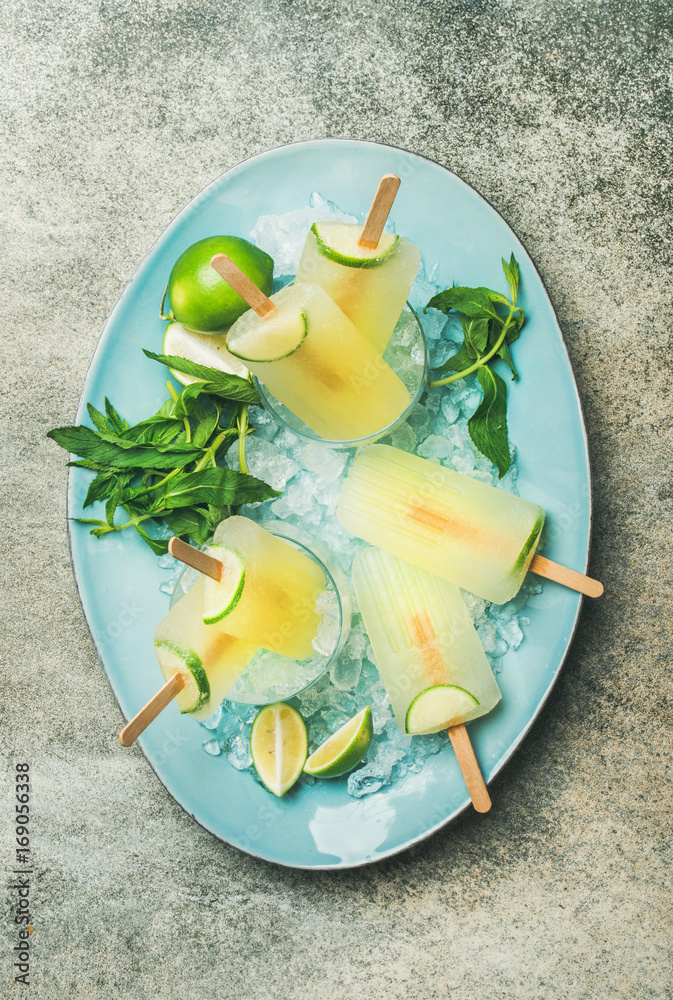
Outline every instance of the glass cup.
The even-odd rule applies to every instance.
[[[283,521],[265,520],[259,522],[260,526],[288,542],[319,565],[325,574],[327,586],[318,599],[317,608],[323,615],[314,644],[316,651],[311,657],[298,662],[273,652],[260,649],[227,695],[227,701],[261,706],[290,698],[303,692],[327,672],[340,654],[349,634],[351,619],[351,593],[346,575],[332,554],[303,530]],[[185,567],[176,582],[170,602],[171,607],[185,594],[201,575],[190,567]]]
[[[355,448],[372,442],[391,433],[395,428],[407,419],[425,389],[429,367],[429,356],[427,340],[420,318],[411,305],[406,303],[384,354],[384,360],[403,382],[409,393],[410,402],[406,409],[392,422],[375,433],[357,439],[339,440],[324,438],[310,428],[297,416],[283,404],[278,401],[255,376],[255,381],[264,406],[278,424],[301,438],[322,443],[333,448]]]

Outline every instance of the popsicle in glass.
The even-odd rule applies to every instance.
[[[376,547],[358,554],[353,565],[353,582],[382,682],[387,690],[398,726],[403,732],[422,735],[457,726],[490,712],[500,699],[500,692],[466,606],[457,587]]]
[[[245,516],[232,516],[222,521],[215,531],[213,543],[207,551],[210,556],[221,561],[224,567],[221,582],[205,577],[203,581],[203,599],[200,613],[207,628],[218,628],[237,638],[296,660],[303,660],[315,653],[312,643],[321,620],[315,603],[327,584],[324,572],[317,563],[285,541]]]
[[[336,514],[343,527],[359,537],[492,602],[505,603],[518,592],[533,557],[545,519],[545,512],[540,506],[414,455],[386,445],[374,444],[358,455],[344,484]]]
[[[331,440],[353,440],[374,435],[395,421],[410,404],[409,391],[380,354],[320,287],[295,283],[282,289],[264,301],[269,304],[263,316],[253,307],[234,323],[227,336],[227,348],[255,374],[275,397],[322,437]],[[228,280],[232,272],[219,269],[217,256],[212,263]]]

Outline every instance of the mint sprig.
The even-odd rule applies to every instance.
[[[96,502],[105,502],[105,519],[75,518],[81,523],[91,525],[91,534],[98,537],[133,526],[156,555],[167,551],[167,540],[155,538],[147,530],[151,523],[166,525],[174,534],[203,545],[220,521],[243,504],[259,502],[280,494],[266,483],[248,474],[245,462],[245,437],[255,429],[248,422],[248,404],[260,402],[255,385],[249,380],[174,357],[144,352],[149,357],[201,380],[176,391],[171,382],[166,383],[170,396],[155,414],[131,426],[106,398],[104,414],[88,403],[87,409],[93,427],[83,425],[55,428],[46,435],[79,459],[68,464],[96,471],[84,501],[84,509]],[[241,472],[218,466],[218,459],[238,436]],[[126,511],[129,520],[117,522],[119,507]]]
[[[510,350],[510,345],[519,337],[525,318],[524,311],[517,303],[520,280],[519,266],[512,253],[509,262],[502,259],[503,270],[508,283],[511,297],[484,287],[471,288],[462,286],[454,286],[437,294],[428,303],[425,309],[434,308],[446,314],[452,311],[459,314],[463,333],[463,342],[458,351],[435,371],[454,373],[428,382],[431,387],[447,385],[476,372],[484,396],[468,422],[468,430],[476,448],[497,466],[500,479],[506,474],[510,464],[510,458],[506,412],[507,402],[507,387],[503,379],[488,365],[499,357],[508,365],[514,382],[519,378]]]

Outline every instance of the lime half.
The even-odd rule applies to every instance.
[[[407,734],[418,735],[433,733],[463,722],[479,703],[473,695],[461,687],[450,685],[436,685],[421,692],[413,699],[407,711],[405,726]]]
[[[245,586],[245,564],[242,558],[234,551],[222,546],[213,545],[208,548],[208,555],[223,562],[222,580],[218,582],[209,577],[204,577],[203,602],[203,622],[207,625],[215,624],[228,616],[235,608],[239,602]]]
[[[248,241],[234,236],[211,236],[194,243],[183,252],[172,268],[168,283],[168,296],[173,317],[188,328],[206,334],[222,334],[250,307],[211,266],[211,258],[218,253],[224,253],[267,295],[271,293],[273,278],[273,261],[270,256]]]
[[[257,772],[265,786],[276,796],[282,796],[295,784],[302,772],[306,759],[308,747],[306,729],[302,716],[291,706],[282,702],[263,707],[253,721],[250,739],[251,756]]]
[[[357,240],[361,232],[361,227],[346,223],[326,222],[312,225],[312,231],[316,238],[319,253],[335,263],[354,268],[374,268],[379,266],[394,252],[399,236],[383,232],[375,249],[368,249],[359,245]]]
[[[226,335],[205,335],[189,329],[175,321],[168,324],[164,333],[162,353],[165,355],[183,358],[204,366],[221,370],[229,374],[234,374],[245,378],[248,374],[247,368],[226,350]],[[200,380],[170,368],[171,374],[184,386]]]
[[[372,710],[367,706],[332,735],[308,758],[304,767],[305,772],[315,777],[330,778],[341,776],[352,770],[362,759],[370,746],[373,734]]]

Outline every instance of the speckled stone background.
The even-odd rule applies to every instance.
[[[33,829],[35,868],[32,986],[13,984],[11,891],[4,894],[0,994],[37,1000],[368,998],[549,999],[673,997],[671,906],[671,541],[673,525],[671,206],[673,19],[669,2],[535,0],[389,1],[162,0],[0,0],[2,414],[3,631],[1,744],[7,780],[17,759],[30,758],[35,774]],[[483,819],[471,812],[417,849],[377,866],[335,875],[277,869],[221,844],[190,820],[161,786],[138,750],[123,751],[115,740],[121,718],[93,651],[74,589],[65,537],[65,457],[45,436],[46,429],[71,422],[100,329],[126,280],[175,212],[215,176],[247,156],[288,141],[327,136],[374,139],[411,149],[448,165],[489,198],[525,242],[555,302],[585,407],[594,477],[595,513],[592,570],[607,585],[604,599],[586,605],[563,675],[525,744],[493,786],[494,809]],[[2,863],[9,875],[13,853],[7,796],[3,816]]]

